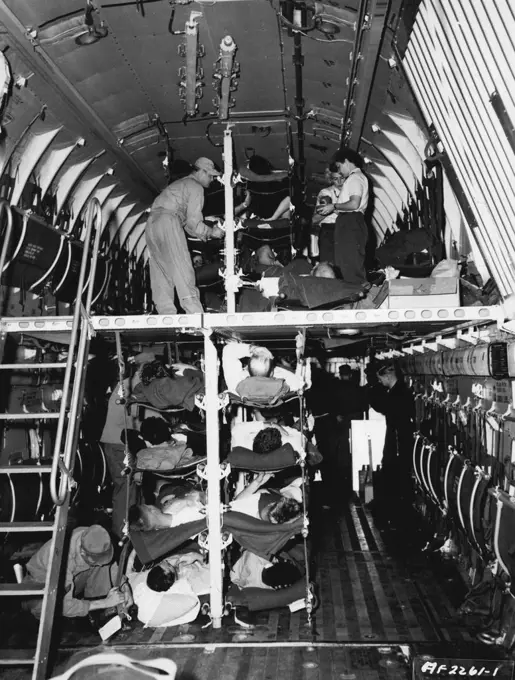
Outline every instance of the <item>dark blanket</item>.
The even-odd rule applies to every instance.
[[[190,411],[194,409],[194,403],[195,395],[204,390],[204,377],[202,371],[192,370],[185,370],[184,375],[182,376],[158,378],[151,381],[149,385],[138,384],[135,388],[132,395],[132,400],[146,402],[159,409],[164,409],[172,407],[183,407]]]
[[[264,454],[255,452],[245,447],[235,446],[228,456],[227,460],[233,468],[255,471],[273,471],[294,466],[297,464],[297,456],[291,444],[287,443],[274,451]]]
[[[397,267],[402,266],[410,255],[422,252],[431,248],[433,240],[431,234],[423,229],[414,229],[410,231],[400,231],[391,235],[386,243],[377,248],[375,252],[376,257],[382,267],[390,266]]]
[[[234,584],[230,585],[226,599],[236,605],[248,607],[249,611],[262,611],[286,606],[300,599],[304,599],[306,595],[306,588],[305,579],[301,579],[296,583],[289,587],[277,590],[256,587],[240,589]]]
[[[350,284],[338,279],[323,278],[308,276],[300,276],[286,272],[281,275],[279,282],[279,291],[282,296],[289,300],[297,300],[304,306],[310,309],[316,308],[325,305],[340,303],[347,301],[353,301],[362,297],[362,288],[360,285]]]
[[[232,510],[224,514],[223,530],[232,533],[234,538],[242,547],[268,560],[282,549],[290,539],[302,530],[303,520],[299,518],[293,522],[284,524],[272,524]],[[207,525],[206,520],[200,520],[168,529],[148,531],[131,531],[130,537],[135,550],[142,563],[146,564],[169,554],[185,542],[206,529]]]

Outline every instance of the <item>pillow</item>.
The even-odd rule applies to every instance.
[[[287,443],[274,451],[266,454],[257,453],[245,447],[237,446],[232,449],[227,458],[227,460],[233,468],[255,471],[271,471],[283,469],[297,465],[297,457],[291,444]]]

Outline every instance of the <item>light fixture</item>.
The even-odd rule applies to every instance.
[[[373,123],[371,126],[372,131],[375,133],[381,132],[381,128],[380,127],[377,123]]]
[[[92,45],[108,35],[108,30],[99,16],[98,11],[91,1],[89,0],[87,2],[84,19],[84,24],[86,28],[85,32],[84,32],[75,38],[75,43],[80,46]]]
[[[351,336],[359,335],[362,332],[358,329],[354,328],[346,328],[344,329],[338,329],[336,332],[338,335]]]
[[[84,147],[86,143],[86,142],[85,138],[81,137],[82,138],[77,139],[75,143],[77,147]]]

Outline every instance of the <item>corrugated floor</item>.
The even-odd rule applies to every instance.
[[[254,631],[226,623],[221,630],[202,629],[195,624],[165,629],[145,629],[140,624],[130,631],[118,633],[108,646],[140,658],[170,657],[177,661],[183,679],[208,680],[221,677],[229,680],[281,678],[341,678],[345,680],[407,677],[407,667],[397,645],[409,645],[412,650],[428,650],[443,656],[444,649],[477,655],[477,646],[472,634],[454,614],[465,589],[456,578],[455,569],[435,556],[420,552],[423,541],[416,523],[409,528],[381,532],[375,527],[369,512],[359,505],[350,505],[338,518],[327,513],[314,522],[313,534],[317,542],[317,578],[320,600],[313,627],[308,626],[304,610],[291,614],[287,608],[256,614]],[[99,638],[84,625],[75,626],[66,621],[66,629],[60,636],[59,668],[72,656],[98,648]],[[6,642],[12,655],[15,648],[28,647],[31,635],[25,626],[23,632],[14,632]],[[29,677],[28,673],[11,669],[3,677],[20,680]],[[287,647],[290,642],[300,646]]]

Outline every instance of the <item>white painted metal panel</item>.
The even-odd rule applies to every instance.
[[[423,0],[405,57],[406,71],[427,120],[434,125],[457,174],[478,225],[471,233],[488,260],[488,265],[503,294],[515,292],[515,153],[507,137],[515,121],[515,48],[511,36],[515,35],[515,16],[513,3],[509,0]],[[505,129],[492,104],[493,95],[500,95],[509,122]]]

